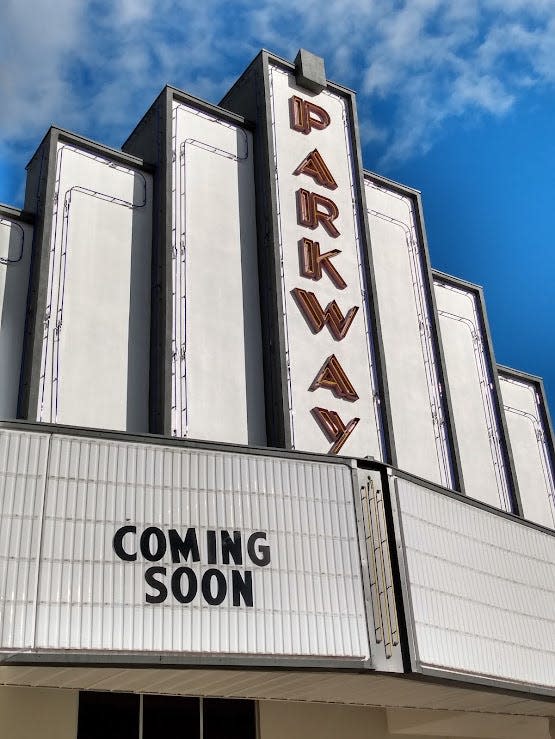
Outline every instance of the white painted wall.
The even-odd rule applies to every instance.
[[[501,432],[494,409],[495,397],[485,337],[480,324],[479,307],[474,292],[461,286],[454,286],[437,278],[434,283],[437,306],[440,320],[440,332],[445,356],[446,368],[465,490],[469,496],[506,510],[510,509],[507,474],[501,450]]]
[[[369,455],[382,460],[381,421],[375,376],[375,364],[371,353],[365,291],[361,270],[362,257],[359,231],[353,204],[355,196],[351,146],[348,127],[348,112],[345,100],[338,95],[325,90],[314,96],[295,84],[295,76],[270,65],[270,97],[272,116],[272,132],[276,158],[276,185],[282,272],[278,283],[282,290],[285,308],[283,320],[288,366],[289,416],[294,448],[326,454],[332,446],[311,414],[311,409],[317,406],[336,411],[345,423],[356,417],[361,419],[340,453],[363,457]],[[337,342],[325,326],[317,335],[312,333],[291,292],[295,287],[315,293],[322,307],[335,299],[345,316],[350,307],[358,306],[359,310],[346,336]],[[296,192],[300,187],[332,199],[339,209],[339,216],[335,224],[341,235],[332,239],[321,225],[314,230],[297,224]],[[300,275],[298,241],[304,237],[319,241],[322,253],[337,248],[342,252],[332,262],[348,285],[339,291],[325,273],[319,282]],[[353,402],[335,397],[329,389],[308,390],[325,361],[331,354],[335,354],[360,398]],[[309,100],[324,108],[332,120],[325,130],[313,130],[307,136],[290,128],[289,101],[292,95]],[[338,186],[335,190],[326,189],[306,175],[292,174],[309,153],[317,147]]]
[[[433,317],[426,296],[428,276],[424,268],[424,247],[418,234],[413,200],[366,176],[365,183],[374,270],[388,384],[393,430],[398,467],[445,486],[452,487],[451,453],[442,406],[439,364],[432,342]]]
[[[32,739],[39,735],[43,739],[76,739],[77,735],[78,701],[79,691],[57,689],[14,687],[1,686],[0,691],[0,736],[6,739]]]
[[[29,224],[14,220],[0,215],[0,418],[16,418],[17,409],[26,307],[33,229]]]
[[[41,375],[37,413],[37,420],[140,432],[148,431],[151,237],[152,231],[152,179],[149,175],[58,141],[55,196],[53,211],[47,306],[48,321],[41,359]]]
[[[386,709],[334,704],[260,701],[259,706],[259,739],[305,739],[309,738],[328,739],[386,739],[405,736],[409,739],[427,739],[433,737],[444,739],[469,739],[474,737],[484,739],[550,739],[549,719],[536,717],[436,710]]]
[[[523,378],[500,374],[499,378],[502,398],[519,488],[524,517],[528,519],[552,528],[555,527],[555,471],[552,466],[547,439],[549,432],[544,425],[541,410],[541,401],[537,394],[534,383]]]
[[[260,739],[305,739],[310,736],[325,739],[385,739],[390,736],[387,729],[386,711],[382,709],[371,709],[364,707],[327,704],[260,701],[259,706],[259,727]]]
[[[179,436],[239,443],[264,445],[266,441],[257,255],[257,246],[252,134],[239,127],[173,101],[173,144],[175,161],[173,167],[173,301],[172,434]]]

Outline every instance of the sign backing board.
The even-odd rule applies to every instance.
[[[336,659],[368,661],[369,649],[351,466],[267,456],[63,436],[50,436],[3,430],[0,434],[2,524],[1,561],[15,572],[5,577],[0,635],[3,649],[70,650],[96,652],[171,653]],[[22,537],[22,519],[30,532]]]

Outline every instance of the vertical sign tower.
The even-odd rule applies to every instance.
[[[342,453],[386,459],[394,457],[388,421],[386,381],[379,348],[380,340],[373,286],[367,260],[368,244],[354,98],[350,91],[326,82],[323,60],[302,50],[293,66],[262,51],[220,104],[252,119],[256,123],[255,166],[259,206],[258,224],[262,294],[268,436],[270,444],[323,453]]]

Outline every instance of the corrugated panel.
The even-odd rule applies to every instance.
[[[28,224],[0,216],[0,418],[16,418],[17,409],[26,307],[33,228]]]
[[[264,445],[266,440],[258,275],[252,134],[242,128],[174,100],[172,110],[172,286],[173,293],[171,430],[173,435],[245,444]]]
[[[540,395],[540,390],[536,382],[507,374],[500,374],[500,387],[519,487],[519,492],[525,518],[550,527],[555,527],[555,471],[550,450],[550,430],[545,426],[542,410],[544,400]]]
[[[53,436],[46,497],[40,574],[36,648],[43,649],[114,650],[237,654],[369,657],[351,474],[347,466],[303,462],[259,456],[199,451]],[[220,606],[209,606],[199,592],[190,604],[179,604],[170,591],[163,604],[146,604],[146,594],[157,592],[145,583],[145,570],[151,566],[167,567],[166,586],[175,567],[168,554],[160,562],[147,562],[140,552],[136,562],[121,561],[113,552],[113,536],[124,524],[137,526],[137,538],[146,527],[157,526],[166,534],[173,527],[183,534],[189,526],[197,529],[201,562],[187,562],[199,581],[207,569],[206,530],[240,530],[244,539],[253,532],[266,532],[272,561],[267,566],[245,565],[224,565],[219,552],[217,567],[231,584],[230,570],[253,571],[253,607],[232,605],[230,591]],[[134,552],[135,537],[128,533],[125,546]]]
[[[34,643],[35,611],[39,554],[41,538],[41,517],[44,497],[49,435],[2,431],[0,433],[0,642],[3,649],[18,649],[31,648]]]
[[[404,543],[407,583],[413,613],[417,660],[421,666],[443,668],[453,671],[540,686],[555,687],[555,537],[488,511],[399,478],[395,482]]]
[[[40,365],[39,393],[36,420],[141,432],[148,432],[148,389],[149,367],[152,176],[73,146],[59,142],[57,146],[47,291]]]
[[[366,176],[365,183],[372,251],[373,267],[375,276],[397,461],[397,466],[419,476],[448,487],[453,487],[452,454],[444,412],[441,372],[434,337],[433,314],[429,293],[431,289],[426,265],[425,248],[417,230],[417,216],[413,199]]]
[[[440,328],[460,457],[465,493],[472,497],[505,510],[511,510],[509,475],[503,450],[503,433],[499,422],[492,367],[488,347],[488,341],[483,330],[483,318],[477,292],[458,283],[452,283],[439,277],[434,279],[435,294],[440,321]]]

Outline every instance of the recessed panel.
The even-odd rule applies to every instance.
[[[58,141],[54,203],[52,215],[51,245],[40,375],[37,420],[140,432],[148,430],[152,179],[150,175]]]
[[[172,434],[181,436],[247,444],[264,444],[266,439],[258,278],[252,134],[242,128],[175,101],[173,105],[172,234],[173,325],[172,342]]]
[[[2,649],[29,649],[33,643],[36,611],[36,592],[38,575],[41,526],[41,514],[44,498],[49,440],[47,435],[0,431],[0,641]]]
[[[511,510],[509,481],[503,448],[504,442],[497,412],[497,400],[495,392],[492,367],[477,293],[469,288],[436,278],[434,285],[449,386],[465,491],[469,496],[506,510]]]
[[[434,338],[434,318],[430,300],[430,288],[423,244],[417,228],[417,216],[414,199],[367,177],[365,183],[373,261],[395,445],[397,465],[401,468],[447,487],[453,487],[451,455],[442,394],[440,365]]]
[[[555,527],[555,474],[551,449],[550,431],[545,422],[543,399],[540,394],[539,386],[533,381],[521,376],[500,373],[499,377],[502,399],[519,487],[519,492],[525,518],[552,528]]]
[[[413,636],[413,664],[417,670],[437,669],[445,676],[486,679],[511,683],[515,686],[554,688],[555,684],[555,633],[553,627],[553,614],[555,610],[555,536],[526,525],[519,521],[403,479],[395,480],[397,513],[400,523],[398,535],[402,537],[402,558],[406,591],[407,621]]]
[[[0,399],[0,418],[15,418],[17,413],[23,343],[33,230],[29,224],[0,214]]]

